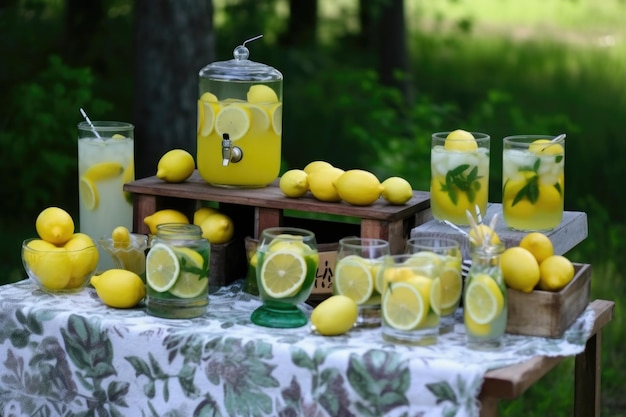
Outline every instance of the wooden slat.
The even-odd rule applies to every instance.
[[[556,254],[564,254],[583,241],[588,236],[587,214],[583,212],[578,212],[566,211],[563,216],[563,220],[559,226],[553,230],[544,233],[551,239]],[[459,239],[460,233],[444,223],[434,220],[432,220],[416,226],[411,232],[411,237],[424,236],[455,238],[460,241],[464,259],[469,259],[469,244],[467,238]],[[502,204],[494,203],[489,204],[485,218],[485,223],[489,223],[493,216],[497,214],[496,232],[507,247],[516,246],[527,233],[518,231],[510,230],[504,223],[502,216]],[[465,230],[469,230],[469,227],[460,227]]]

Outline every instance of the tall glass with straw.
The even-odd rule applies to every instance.
[[[110,236],[115,227],[123,226],[131,230],[133,214],[131,195],[123,190],[123,184],[134,180],[134,126],[130,123],[110,121],[91,121],[84,111],[80,109],[85,121],[78,123],[78,175],[80,232],[87,234],[97,243],[103,236]],[[113,259],[100,247],[98,271],[103,271],[114,267]]]

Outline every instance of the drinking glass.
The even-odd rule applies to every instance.
[[[562,219],[564,207],[564,189],[565,139],[542,135],[518,135],[505,137],[503,141],[503,183],[502,200],[503,218],[505,223],[509,228],[522,231],[548,231],[558,226]]]
[[[446,137],[452,132],[439,132],[432,135],[431,150],[431,179],[430,190],[432,215],[439,221],[449,221],[457,225],[469,225],[465,210],[475,213],[477,206],[481,213],[486,213],[488,198],[490,153],[490,136],[484,133],[472,132],[474,140],[450,139]]]
[[[435,261],[439,266],[439,277],[441,288],[440,319],[440,325],[439,330],[440,334],[447,333],[453,331],[455,323],[454,315],[459,306],[462,295],[462,289],[463,285],[462,276],[462,256],[459,242],[453,239],[448,238],[428,237],[417,237],[407,240],[406,253],[410,254],[414,254],[419,257],[423,257],[424,261]]]
[[[382,318],[382,338],[388,342],[412,345],[427,345],[436,343],[439,333],[441,290],[441,285],[439,277],[439,259],[434,257],[427,258],[413,254],[402,254],[386,256],[382,265],[383,283],[381,308]]]
[[[260,240],[257,249],[257,261],[256,270],[259,295],[263,305],[255,310],[251,316],[251,321],[257,325],[274,328],[291,328],[305,326],[308,322],[308,317],[296,306],[308,298],[311,292],[315,281],[319,258],[315,236],[312,232],[304,229],[289,227],[272,227],[262,231]]]
[[[132,230],[133,210],[131,194],[123,191],[123,185],[134,180],[134,126],[129,123],[110,121],[94,121],[91,125],[86,122],[78,123],[79,230],[90,236],[94,242],[98,242],[101,236],[109,236],[115,227],[122,226]],[[97,270],[101,272],[115,267],[112,259],[99,244],[99,262]]]
[[[472,260],[472,264],[468,273],[464,290],[463,303],[467,345],[470,349],[487,350],[496,349],[501,346],[501,340],[506,328],[507,312],[507,292],[500,266],[500,256],[505,248],[502,243],[496,244],[477,245],[470,242],[470,253]]]
[[[379,327],[381,322],[380,315],[381,290],[382,286],[382,276],[379,272],[382,264],[382,257],[390,254],[390,246],[388,241],[374,238],[347,237],[340,239],[336,257],[335,274],[333,280],[333,293],[347,296],[354,300],[358,306],[357,327]]]

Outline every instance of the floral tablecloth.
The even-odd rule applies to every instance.
[[[29,280],[0,287],[0,416],[21,416],[339,416],[478,416],[480,404],[476,401],[486,370],[522,362],[535,355],[566,356],[582,352],[593,325],[594,313],[588,308],[560,340],[506,335],[505,348],[496,352],[476,352],[464,348],[464,327],[458,322],[454,332],[441,337],[436,345],[428,347],[411,347],[391,345],[382,341],[380,330],[354,330],[343,336],[327,337],[312,334],[308,328],[283,330],[263,328],[250,323],[249,315],[260,303],[258,299],[242,292],[239,282],[210,295],[209,312],[201,319],[169,320],[147,316],[142,309],[116,310],[104,306],[90,287],[75,295],[50,295],[37,290]]]

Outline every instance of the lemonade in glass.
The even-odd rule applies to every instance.
[[[490,136],[486,134],[461,130],[449,132],[441,132],[432,134],[431,151],[431,182],[430,186],[431,208],[433,216],[440,221],[449,221],[457,225],[468,225],[466,209],[475,214],[477,206],[481,213],[486,213],[488,201],[490,151]]]
[[[390,246],[388,241],[382,239],[353,237],[348,237],[340,239],[336,257],[335,274],[333,278],[333,293],[337,295],[343,295],[352,299],[358,305],[357,327],[380,327],[380,308],[383,276],[381,269],[383,262],[383,257],[390,254]]]
[[[439,260],[435,257],[424,258],[417,254],[402,254],[386,256],[382,266],[383,282],[381,307],[382,323],[382,335],[384,340],[388,342],[411,345],[427,345],[436,343],[439,333],[439,327],[441,308],[441,281],[439,277]]]
[[[103,236],[110,235],[114,227],[121,226],[132,229],[133,210],[131,194],[123,191],[123,185],[134,180],[134,125],[127,123],[119,122],[95,121],[91,127],[86,121],[78,124],[78,174],[80,231],[90,236],[95,243]],[[103,271],[115,267],[111,257],[99,246],[100,253],[98,271]]]
[[[467,346],[473,349],[486,350],[500,348],[502,341],[502,336],[506,330],[507,310],[507,294],[506,285],[502,275],[499,260],[504,250],[504,243],[479,245],[470,243],[470,251],[472,262],[465,284],[463,301]]]
[[[547,231],[553,229],[559,225],[562,219],[564,207],[564,189],[565,141],[564,136],[553,141],[554,137],[537,135],[520,135],[503,138],[503,189],[502,198],[503,218],[505,223],[509,228],[525,231]]]
[[[292,328],[304,326],[309,322],[307,316],[298,308],[298,304],[305,302],[312,290],[315,281],[319,258],[315,236],[311,231],[290,227],[274,227],[263,230],[257,250],[257,259],[256,270],[259,295],[263,305],[255,310],[251,316],[251,322],[261,326],[275,328]]]

